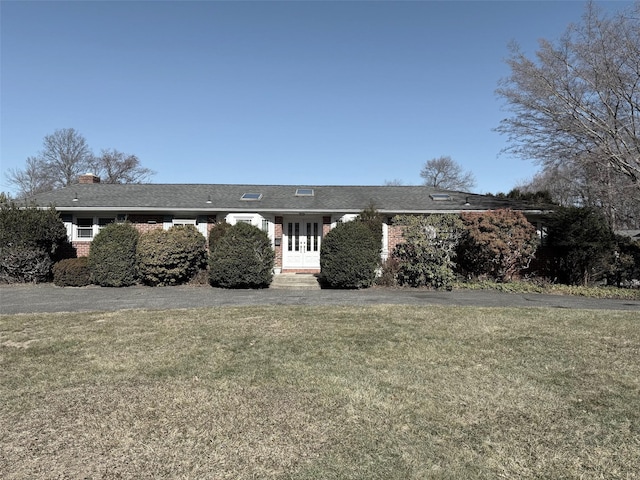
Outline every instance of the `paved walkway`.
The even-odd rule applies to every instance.
[[[455,290],[451,292],[408,289],[371,288],[363,290],[295,290],[268,289],[260,290],[230,290],[213,288],[208,286],[152,287],[105,288],[92,286],[83,288],[57,287],[51,284],[0,286],[0,313],[5,314],[48,312],[113,311],[125,309],[161,309],[252,305],[372,305],[381,304],[474,306],[495,307],[541,307],[610,310],[628,310],[640,312],[640,301],[597,299],[572,296],[532,294],[516,294],[493,291]]]

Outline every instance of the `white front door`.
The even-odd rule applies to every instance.
[[[289,217],[284,220],[283,229],[283,269],[320,269],[320,247],[322,235],[322,218],[308,217]]]

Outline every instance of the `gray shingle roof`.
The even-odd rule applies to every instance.
[[[197,211],[202,213],[220,211],[282,212],[357,213],[372,205],[382,213],[424,213],[444,211],[481,210],[508,208],[534,212],[541,210],[539,206],[532,206],[506,199],[461,192],[446,191],[424,186],[351,186],[200,184],[100,184],[78,184],[38,195],[31,199],[41,206],[53,205],[61,211],[100,210],[145,211]],[[296,188],[313,188],[314,196],[295,196]],[[259,193],[263,196],[257,201],[241,200],[243,193]],[[434,200],[431,195],[444,193],[450,196],[450,200]]]

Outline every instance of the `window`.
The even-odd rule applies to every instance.
[[[241,200],[250,201],[257,201],[261,200],[262,196],[262,194],[261,193],[257,193],[247,192],[248,193],[244,193],[241,197]]]
[[[89,239],[93,238],[93,218],[76,218],[76,232],[77,238],[82,239]]]
[[[113,218],[99,218],[98,221],[98,226],[99,232],[103,228],[109,224],[114,222],[116,220]]]
[[[314,196],[314,189],[312,188],[298,188],[297,190],[296,188],[295,196]]]
[[[195,226],[196,224],[196,219],[173,219],[172,222],[173,225],[191,225]]]
[[[261,224],[261,229],[266,232],[269,232],[269,220],[263,218]]]
[[[89,240],[93,239],[95,235],[107,225],[115,221],[115,217],[80,217],[75,219],[75,238],[79,240]]]

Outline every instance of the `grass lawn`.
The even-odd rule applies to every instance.
[[[385,306],[361,307],[291,307],[275,306],[161,311],[19,315],[0,315],[0,477],[4,479],[29,478],[132,478],[233,479],[268,478],[327,479],[640,478],[640,312]]]

